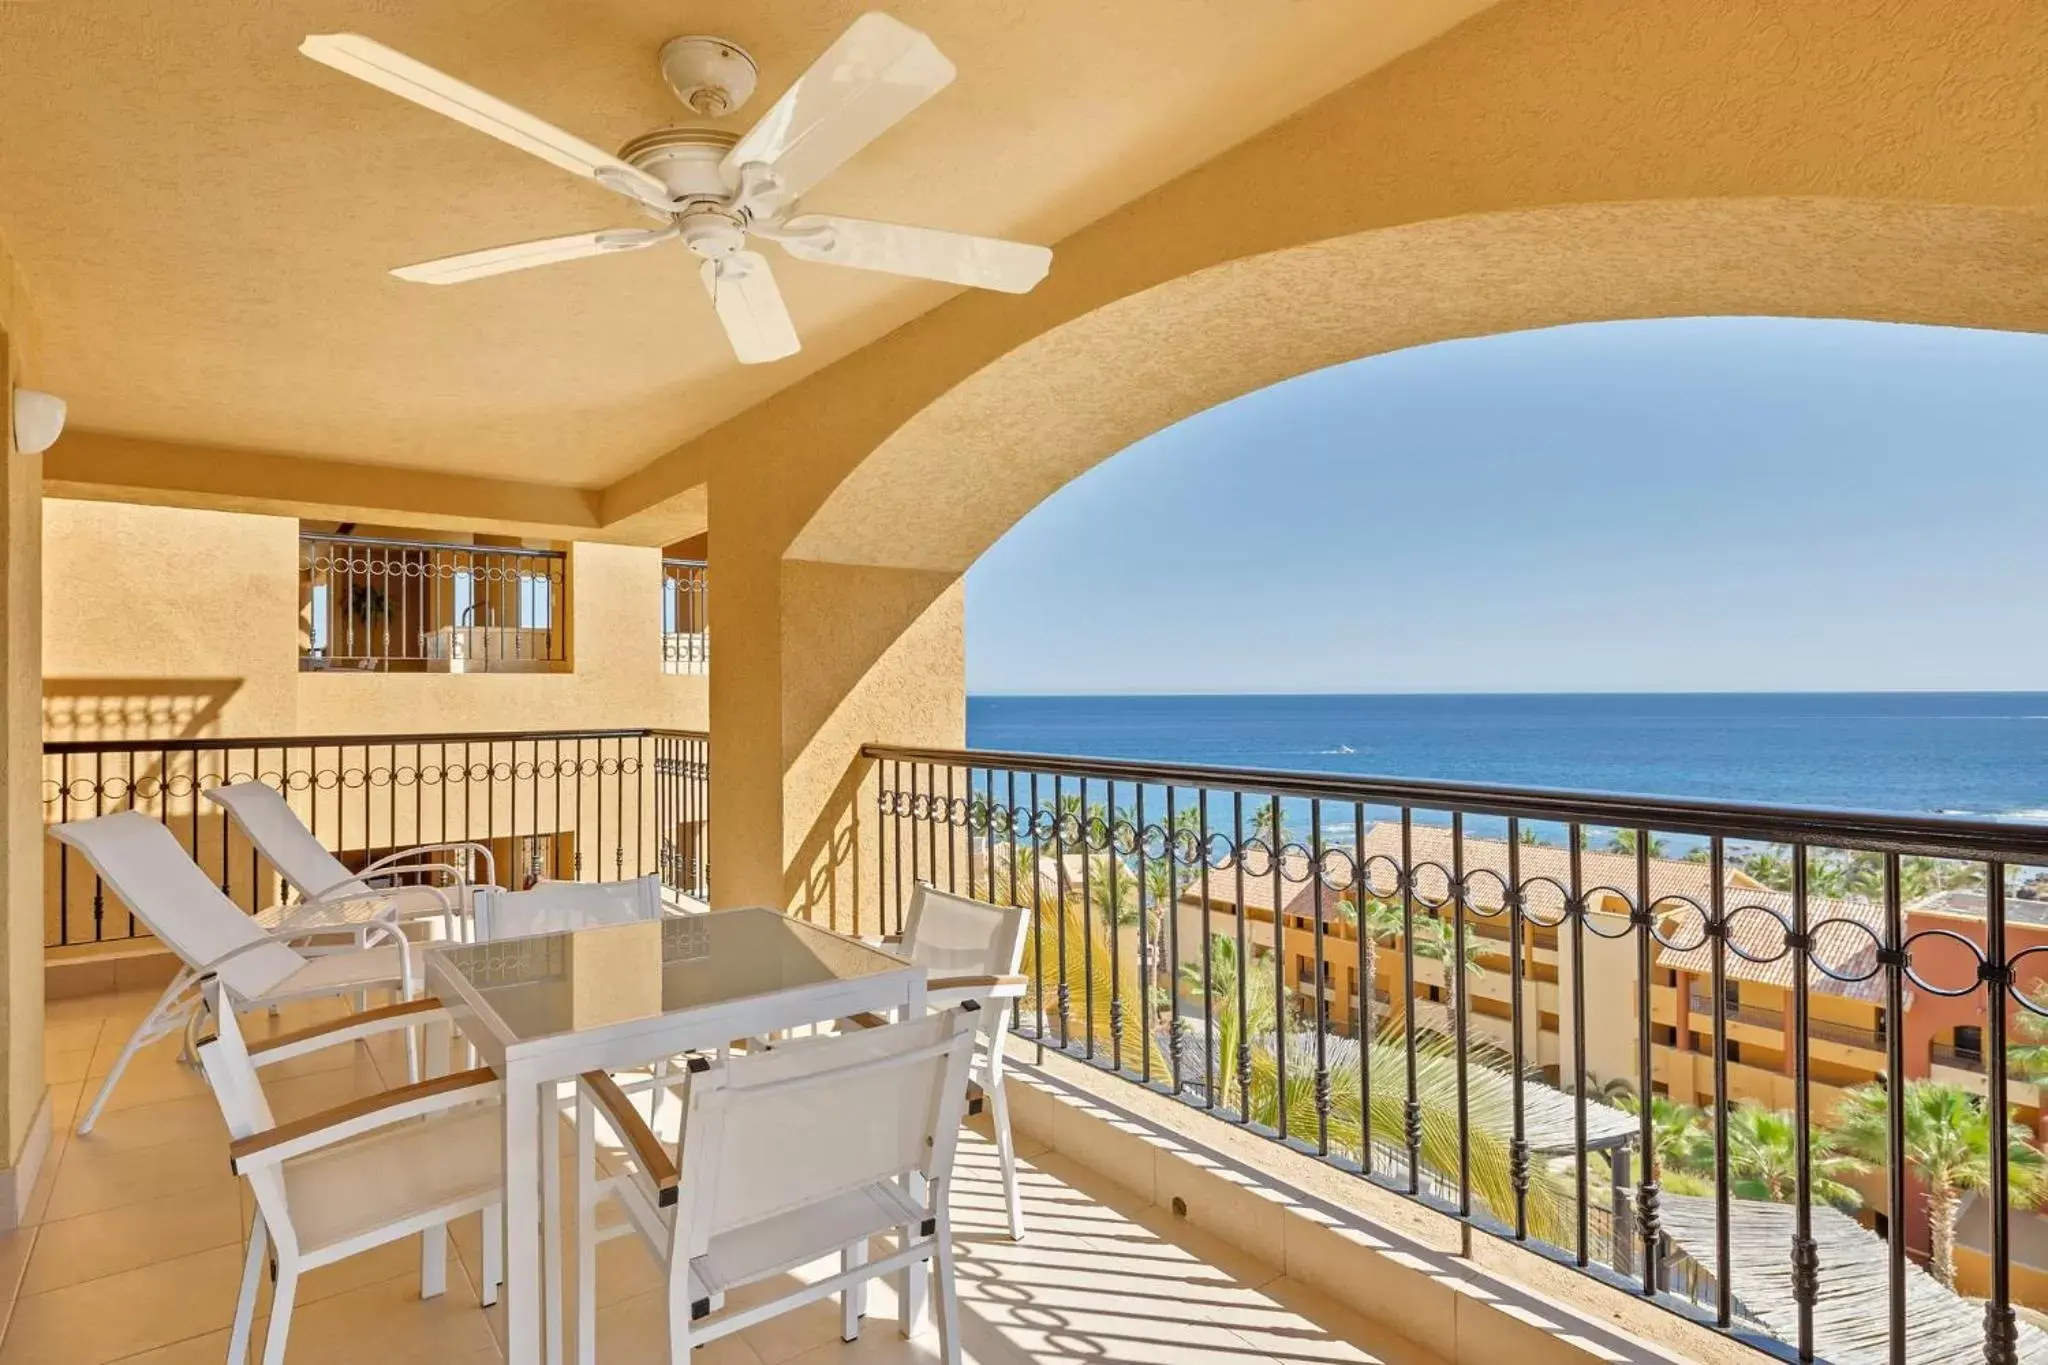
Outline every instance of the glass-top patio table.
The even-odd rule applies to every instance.
[[[867,1012],[916,1018],[924,1013],[925,971],[892,954],[761,907],[666,917],[659,921],[427,949],[426,987],[448,1007],[461,1033],[503,1080],[506,1253],[504,1291],[508,1365],[540,1365],[544,1329],[548,1365],[562,1359],[558,1087],[585,1071],[634,1069],[688,1050],[713,1050],[735,1041]]]

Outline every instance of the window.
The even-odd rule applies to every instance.
[[[547,576],[538,574],[520,574],[519,579],[519,607],[518,624],[522,629],[551,629],[552,582]]]
[[[309,608],[309,654],[323,656],[327,653],[329,642],[330,589],[325,583],[314,583],[311,588]]]
[[[1982,1029],[1978,1026],[1957,1026],[1954,1030],[1954,1050],[1958,1056],[1977,1061],[1982,1061]]]
[[[1739,982],[1732,980],[1723,982],[1722,999],[1727,1009],[1731,1012],[1738,1010],[1741,1005],[1741,999]]]

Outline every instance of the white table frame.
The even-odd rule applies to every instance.
[[[517,1039],[475,987],[445,960],[442,949],[426,950],[426,990],[447,1005],[465,1039],[503,1080],[505,1203],[504,1303],[507,1365],[541,1365],[563,1365],[563,1317],[558,1094],[560,1084],[590,1070],[624,1071],[690,1050],[715,1050],[738,1038],[765,1036],[870,1011],[911,1020],[925,1015],[925,969],[903,960],[900,968],[757,995],[600,1027],[526,1040]],[[907,1323],[921,1317],[923,1276],[910,1275]],[[445,1233],[426,1233],[423,1256],[445,1258]],[[894,957],[886,951],[850,938],[866,951]],[[446,1047],[428,1053],[439,1063]]]

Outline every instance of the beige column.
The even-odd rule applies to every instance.
[[[4,1106],[5,1169],[0,1171],[0,1227],[16,1226],[50,1141],[50,1116],[43,1074],[43,950],[41,776],[41,458],[14,450],[11,396],[22,362],[0,329],[0,452],[5,454],[5,496],[0,505],[0,664],[4,664],[5,691],[0,697],[0,731],[6,743],[0,758],[0,895],[4,895],[4,933],[0,933],[0,978],[5,990],[4,1015],[0,1015],[0,1059],[4,1059],[5,1085],[0,1087],[0,1106]]]
[[[958,748],[965,740],[963,592],[958,574],[786,560],[720,522],[717,585],[719,622],[710,678],[712,897],[717,905],[772,904],[848,929],[858,908],[864,930],[875,927],[874,785],[860,748],[870,741]]]

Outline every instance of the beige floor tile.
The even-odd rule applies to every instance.
[[[93,1055],[92,1047],[74,1050],[62,1051],[52,1050],[46,1042],[44,1061],[44,1077],[46,1084],[53,1084],[84,1081]]]
[[[241,1245],[242,1225],[239,1193],[233,1185],[208,1185],[199,1189],[43,1223],[21,1290],[25,1295],[44,1292],[216,1247]]]
[[[451,1275],[448,1292],[430,1301],[418,1298],[417,1255],[409,1272],[331,1296],[297,1303],[288,1337],[288,1358],[292,1365],[434,1365],[495,1349],[495,1342],[471,1292],[462,1277]]]
[[[90,1138],[67,1143],[44,1219],[63,1219],[183,1192],[214,1188],[232,1190],[236,1183],[219,1142],[208,1140],[189,1140],[142,1149],[110,1152],[89,1147]]]
[[[241,1253],[238,1248],[225,1247],[149,1265],[45,1293],[25,1296],[17,1302],[5,1342],[0,1344],[0,1365],[96,1365],[230,1326]]]
[[[228,1134],[217,1103],[210,1094],[104,1111],[90,1133],[72,1138],[82,1150],[107,1153],[134,1151],[177,1143],[205,1142],[225,1144]]]
[[[58,1052],[80,1050],[91,1051],[97,1043],[103,1028],[103,1018],[96,1015],[88,1018],[65,1020],[45,1017],[44,1045],[47,1051]]]
[[[36,1226],[26,1226],[0,1235],[0,1341],[4,1341],[7,1324],[39,1232]]]
[[[667,1361],[666,1290],[635,1296],[598,1312],[597,1355],[600,1362],[626,1362],[632,1365]],[[757,1356],[739,1335],[731,1335],[692,1351],[692,1365],[762,1365]]]
[[[210,1094],[201,1072],[178,1061],[179,1039],[164,1039],[140,1051],[124,1070],[106,1106],[108,1110],[158,1103],[169,1100]],[[87,1078],[92,1092],[97,1093],[107,1069]],[[107,1046],[104,1039],[95,1054],[95,1065]]]
[[[1384,1326],[1361,1316],[1319,1289],[1284,1276],[1259,1287],[1257,1304],[1212,1309],[1211,1316],[1254,1347],[1286,1362],[1379,1362],[1383,1365],[1441,1365],[1440,1358]]]
[[[121,1358],[117,1365],[221,1365],[225,1359],[231,1333],[229,1329],[222,1329]],[[256,1331],[259,1343],[262,1325],[259,1321]]]

